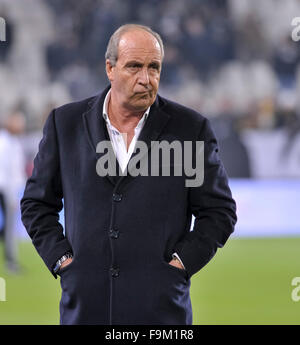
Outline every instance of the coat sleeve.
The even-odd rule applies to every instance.
[[[53,110],[48,117],[43,130],[43,137],[39,145],[39,150],[34,160],[34,167],[32,175],[27,181],[24,194],[21,200],[21,211],[22,221],[36,249],[55,278],[57,277],[52,271],[57,260],[67,252],[72,250],[70,245],[63,232],[63,228],[59,221],[59,213],[62,209],[63,205],[62,200],[63,197],[59,159],[58,143],[56,134],[55,121],[55,111]]]
[[[233,230],[237,220],[236,211],[236,204],[232,197],[228,183],[228,179],[223,165],[219,157],[217,141],[209,122],[206,118],[199,135],[199,140],[204,142],[204,179],[201,187],[189,187],[189,205],[192,213],[195,217],[194,227],[176,246],[174,250],[179,256],[182,261],[189,276],[193,275],[206,265],[216,253],[217,249],[223,247]]]

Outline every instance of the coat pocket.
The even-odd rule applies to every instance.
[[[70,270],[71,270],[74,265],[74,256],[72,259],[72,262],[62,268],[59,269],[57,273],[60,276],[64,274],[64,273],[69,271]]]
[[[165,261],[163,261],[163,265],[171,271],[175,272],[185,278],[186,281],[188,278],[187,273],[185,269],[181,269],[174,266]]]

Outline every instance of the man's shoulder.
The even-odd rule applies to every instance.
[[[169,99],[159,96],[161,103],[162,101],[163,107],[163,111],[170,115],[176,121],[183,121],[188,124],[202,123],[208,119],[200,113],[193,109]]]
[[[67,116],[69,113],[73,117],[77,115],[81,115],[86,111],[87,111],[90,105],[97,97],[97,95],[93,96],[77,101],[70,102],[60,106],[55,109],[55,113],[59,116]]]

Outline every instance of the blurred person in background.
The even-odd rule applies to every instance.
[[[274,69],[278,76],[280,88],[283,89],[292,89],[295,87],[297,71],[297,67],[299,66],[300,58],[300,50],[298,45],[291,39],[290,35],[283,37],[277,46],[275,47],[273,59],[273,65]]]
[[[0,190],[3,218],[4,246],[5,262],[5,266],[8,272],[17,273],[19,269],[17,244],[16,221],[20,193],[25,184],[26,180],[24,154],[18,136],[23,133],[25,126],[25,119],[23,113],[19,110],[14,110],[4,121],[3,128],[0,129]]]
[[[240,137],[239,133],[236,128],[237,127],[234,121],[234,118],[229,114],[222,114],[222,116],[211,119],[212,126],[218,139],[220,147],[220,156],[221,158],[227,173],[230,178],[250,178],[251,174],[250,159],[247,150]]]
[[[68,104],[53,110],[47,119],[38,153],[34,161],[34,170],[27,183],[21,203],[22,220],[38,252],[53,275],[61,277],[62,295],[60,305],[60,323],[66,324],[192,324],[192,309],[190,297],[190,278],[211,260],[218,248],[223,247],[234,228],[236,221],[236,205],[231,195],[225,170],[218,154],[218,145],[208,120],[194,111],[157,95],[164,52],[161,37],[148,27],[137,25],[126,25],[119,28],[111,37],[106,52],[106,71],[110,84],[105,90],[96,96],[81,101]],[[137,139],[149,148],[153,141],[204,141],[204,183],[200,186],[187,187],[185,183],[186,174],[162,176],[132,176],[124,173],[131,159]],[[112,144],[114,151],[113,164],[117,164],[119,173],[97,176],[96,165],[104,153],[97,150],[98,144],[107,141]],[[59,213],[63,208],[62,199],[64,198],[65,230],[59,222]],[[192,213],[196,217],[194,228],[190,231]],[[194,151],[190,154],[195,160],[199,160]],[[163,162],[169,164],[174,166],[174,162]]]

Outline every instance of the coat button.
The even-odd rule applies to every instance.
[[[115,229],[110,229],[109,232],[109,236],[114,239],[117,239],[119,236],[119,231]]]
[[[117,202],[122,200],[122,194],[118,194],[114,193],[112,199],[113,197],[113,201],[117,201]]]
[[[120,272],[119,268],[112,268],[110,269],[112,277],[116,278],[117,277],[119,276],[119,270]]]

